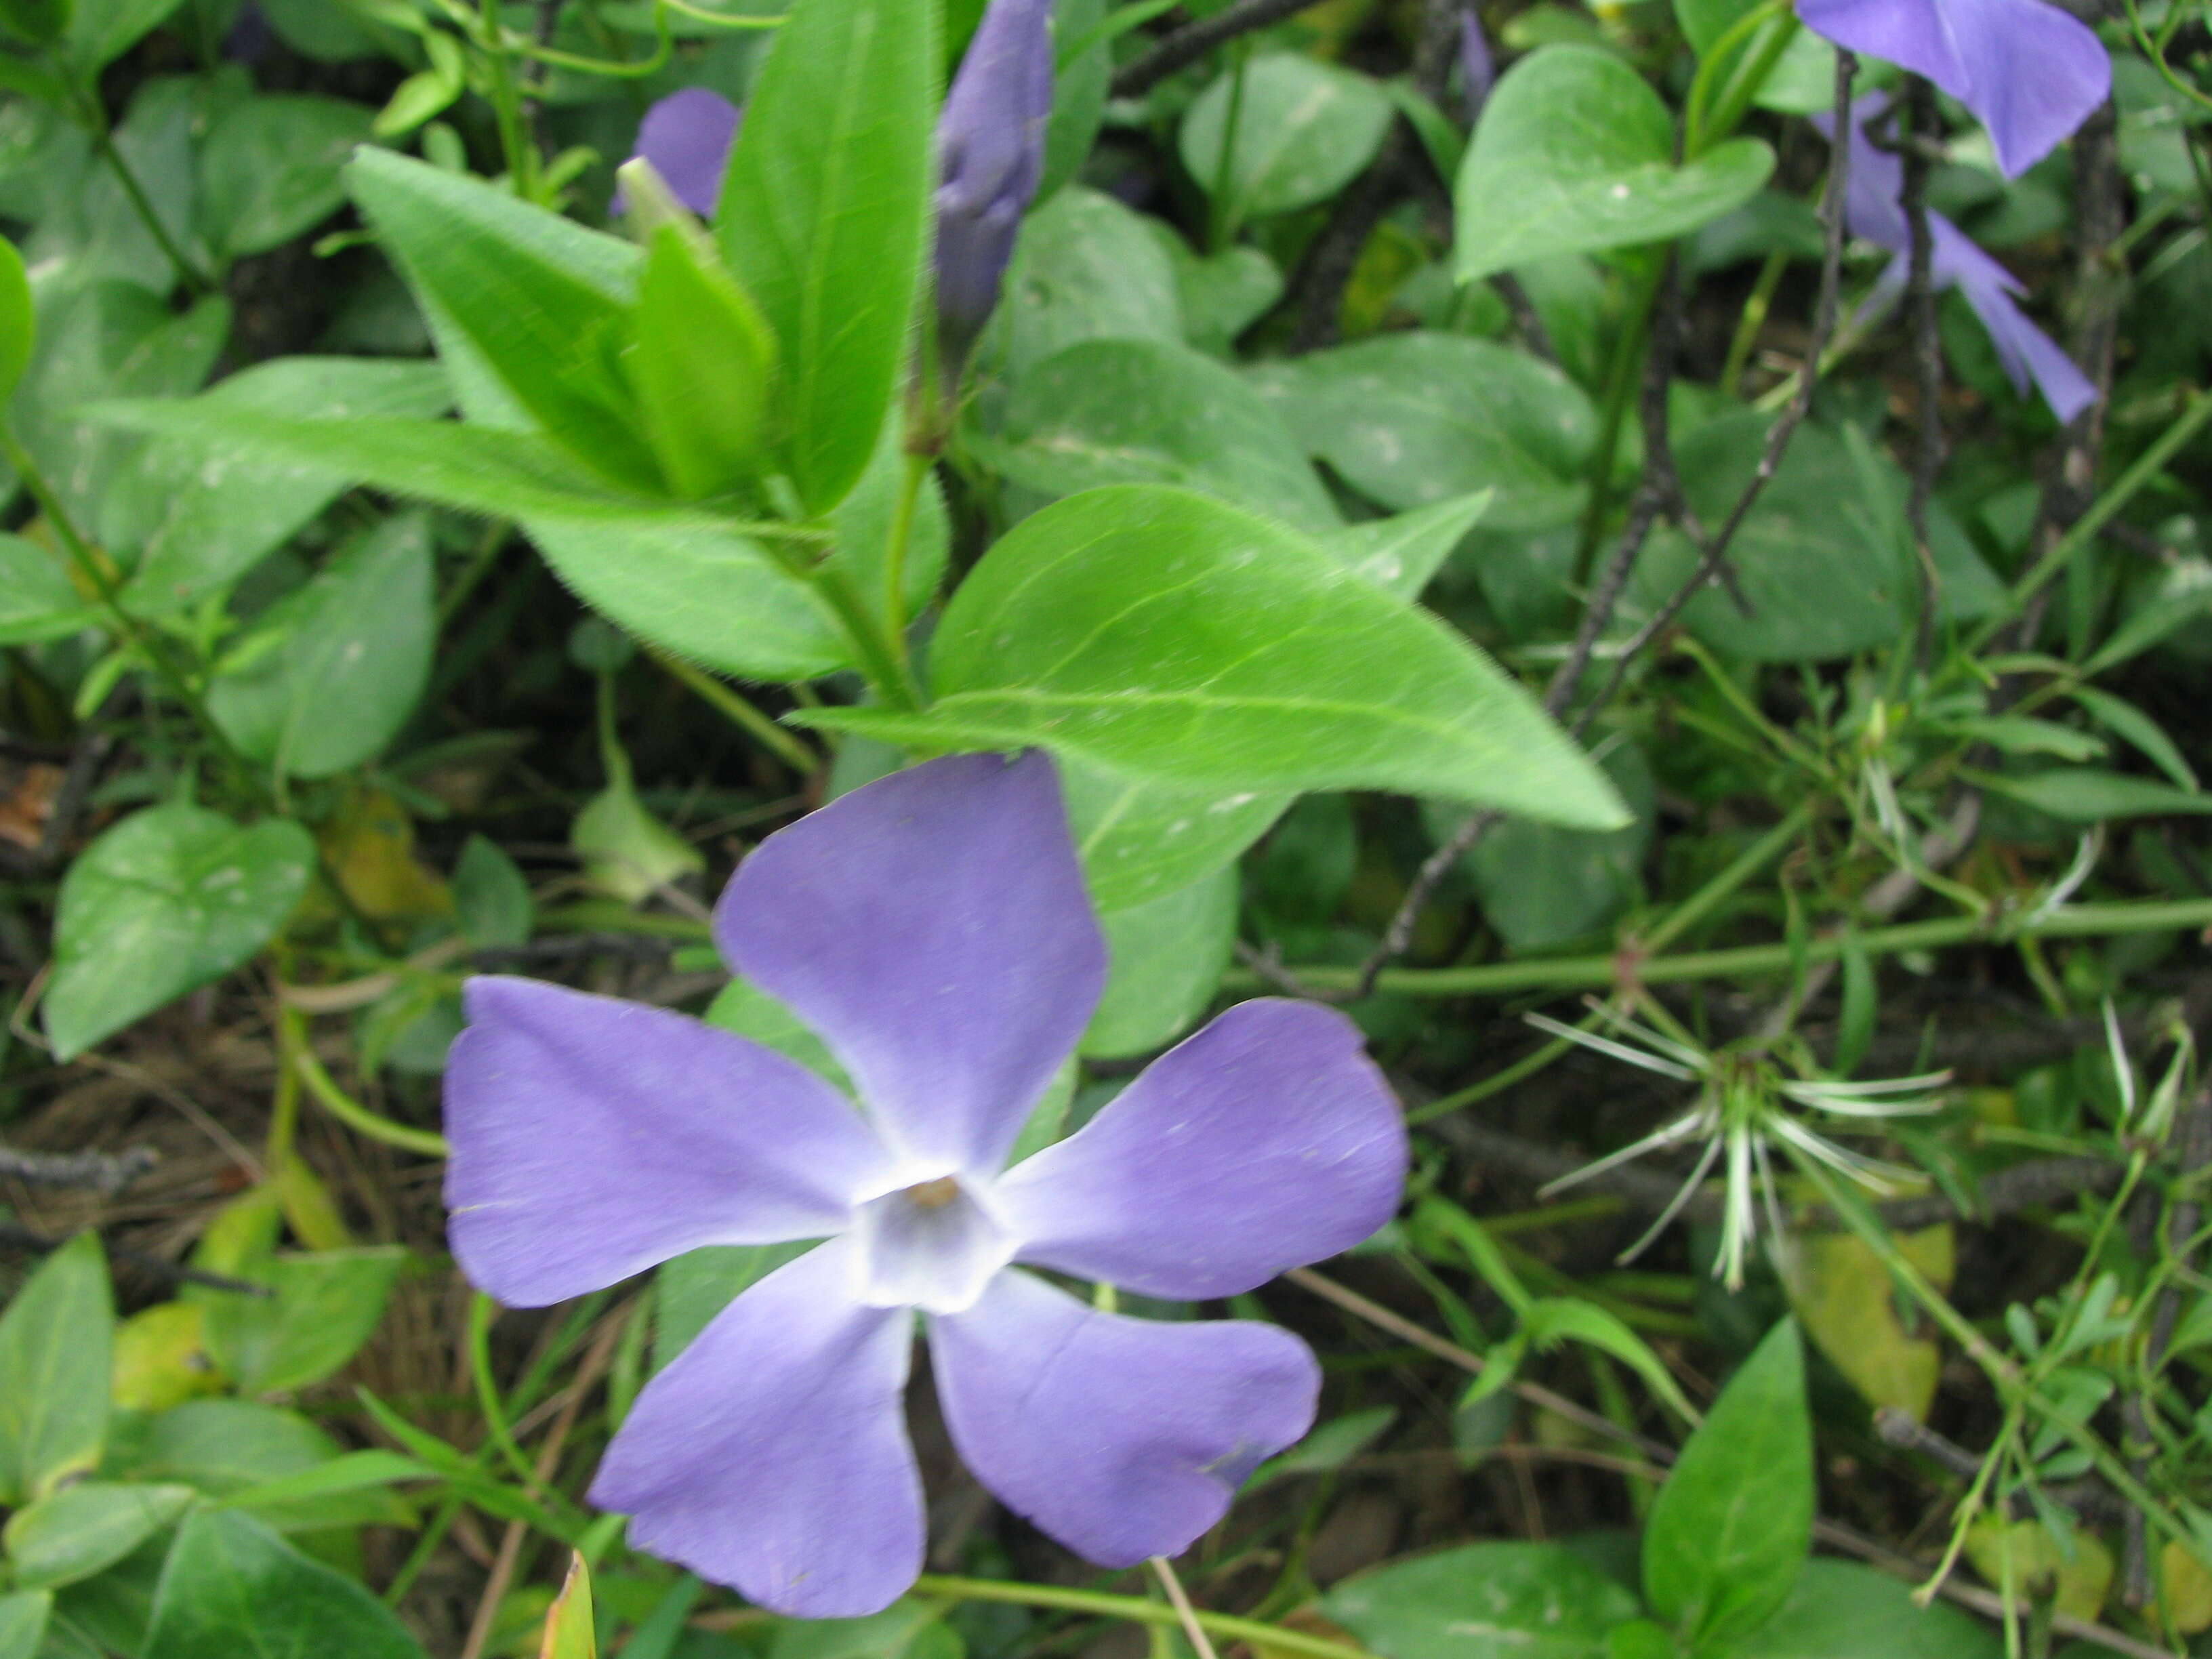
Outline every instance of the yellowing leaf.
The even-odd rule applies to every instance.
[[[1869,1248],[1854,1236],[1841,1231],[1808,1234],[1801,1238],[1788,1276],[1792,1301],[1814,1342],[1871,1405],[1892,1407],[1923,1421],[1935,1397],[1942,1364],[1938,1343],[1908,1330],[1900,1319],[1892,1279]],[[1905,1236],[1896,1242],[1907,1259],[1939,1288],[1948,1286],[1954,1269],[1954,1237],[1946,1224]]]
[[[383,791],[366,790],[356,793],[319,837],[327,865],[354,907],[374,921],[404,921],[449,916],[454,908],[449,887],[415,858],[413,822],[396,799]]]
[[[193,1398],[222,1392],[222,1380],[204,1346],[203,1310],[198,1304],[174,1301],[156,1304],[123,1322],[116,1330],[112,1358],[112,1399],[117,1408],[152,1413],[167,1410]]]
[[[2094,1620],[2102,1607],[2116,1570],[2112,1552],[2087,1531],[2075,1533],[2073,1560],[2066,1560],[2057,1538],[2039,1521],[2030,1519],[2008,1523],[1990,1517],[1977,1523],[1968,1533],[1965,1552],[1978,1572],[1993,1587],[2003,1589],[2008,1570],[2014,1591],[2024,1595],[2033,1590],[2055,1591],[2057,1611],[2079,1619]]]
[[[593,1607],[589,1570],[580,1553],[572,1552],[571,1562],[562,1588],[547,1613],[538,1659],[597,1659]]]
[[[2160,1553],[2161,1601],[2166,1623],[2181,1634],[2191,1635],[2212,1626],[2212,1575],[2194,1552],[2178,1540],[2169,1540]]]

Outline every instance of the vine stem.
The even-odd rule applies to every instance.
[[[884,610],[886,633],[894,640],[902,640],[906,631],[905,580],[921,492],[931,470],[933,457],[927,453],[909,449],[904,456],[900,486],[886,539]]]
[[[335,1117],[365,1137],[426,1157],[444,1158],[449,1155],[449,1144],[441,1134],[403,1124],[381,1115],[357,1102],[335,1082],[313,1053],[307,1037],[304,1018],[297,1009],[279,1005],[281,1045],[307,1089]]]
[[[925,1573],[915,1583],[916,1594],[954,1601],[976,1601],[1045,1607],[1126,1620],[1147,1625],[1181,1627],[1184,1617],[1175,1607],[1139,1596],[1056,1586],[1017,1583]],[[1194,1609],[1188,1614],[1200,1629],[1212,1636],[1249,1643],[1258,1650],[1301,1654],[1314,1659],[1373,1659],[1364,1650],[1253,1619]]]
[[[180,247],[160,217],[146,191],[116,144],[105,111],[94,89],[79,83],[72,87],[79,103],[81,116],[103,159],[118,180],[133,210],[185,285],[197,296],[215,293],[216,283]]]
[[[1848,942],[1842,933],[1814,937],[1797,947],[1784,942],[1649,957],[1628,964],[1616,953],[1444,968],[1387,969],[1377,977],[1376,989],[1415,996],[1503,995],[1534,991],[1603,990],[1630,977],[1644,985],[1786,971],[1798,964],[1839,959]],[[2212,900],[2121,902],[2067,907],[2042,916],[2000,917],[1964,916],[1900,924],[1859,932],[1855,943],[1873,955],[1983,942],[2006,943],[2023,938],[2070,938],[2113,936],[2212,927]],[[1284,970],[1306,986],[1326,989],[1355,985],[1358,969],[1313,965]],[[1224,981],[1232,988],[1251,990],[1260,975],[1233,970]]]

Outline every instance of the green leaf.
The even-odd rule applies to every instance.
[[[144,1014],[240,965],[279,930],[306,890],[315,861],[313,841],[297,823],[274,817],[246,828],[187,802],[173,802],[141,811],[104,832],[75,861],[62,882],[55,923],[54,969],[43,1010],[46,1028],[59,1057],[69,1059]]]
[[[1323,1613],[1383,1659],[1607,1659],[1606,1632],[1639,1612],[1636,1599],[1626,1587],[1571,1550],[1554,1544],[1497,1542],[1458,1547],[1389,1565],[1348,1579],[1332,1589],[1321,1602]]]
[[[1739,1642],[1708,1650],[1714,1659],[1837,1659],[1838,1655],[1866,1659],[1995,1659],[2004,1651],[2001,1631],[1942,1601],[1923,1607],[1914,1600],[1911,1583],[1869,1567],[1816,1557],[1806,1563],[1787,1601],[1765,1626]]]
[[[692,513],[593,523],[580,519],[543,516],[525,520],[533,540],[556,574],[581,599],[632,633],[695,661],[739,678],[771,681],[811,679],[849,665],[850,651],[814,589],[783,574],[758,542],[701,514]]]
[[[840,501],[866,465],[905,363],[927,245],[938,71],[937,6],[905,0],[797,0],[754,79],[718,206],[716,232],[731,270],[757,302],[782,348],[789,471],[807,507],[821,514]]]
[[[659,469],[639,433],[635,410],[617,359],[629,336],[635,297],[637,249],[611,237],[599,237],[591,276],[580,275],[571,252],[579,238],[595,235],[481,180],[373,148],[363,148],[344,170],[348,187],[420,298],[446,315],[519,404],[570,454],[621,486],[653,494],[660,485]]]
[[[1235,861],[1292,803],[1287,793],[1179,787],[1126,775],[1062,756],[1059,771],[1092,902],[1105,914],[1155,901],[1190,886]]]
[[[1802,1351],[1795,1322],[1784,1320],[1733,1375],[1704,1423],[1686,1446],[1650,1510],[1643,1549],[1643,1581],[1652,1612],[1698,1645],[1730,1640],[1758,1629],[1789,1598],[1808,1550],[1814,1498],[1810,1424],[1805,1401]]]
[[[119,401],[103,404],[86,412],[102,424],[245,451],[471,513],[586,525],[713,525],[702,514],[658,505],[647,497],[615,493],[580,479],[565,453],[538,437],[488,427],[437,421],[382,418],[289,419],[257,410],[228,407],[214,393],[190,400]]]
[[[717,993],[702,1016],[708,1023],[768,1047],[817,1073],[849,1097],[857,1093],[845,1072],[817,1035],[797,1018],[786,1004],[741,977],[734,977]]]
[[[24,1588],[55,1587],[89,1577],[124,1558],[155,1533],[176,1522],[198,1497],[188,1486],[88,1481],[64,1487],[15,1512],[5,1527],[4,1543],[17,1586]]]
[[[1341,1468],[1389,1429],[1399,1415],[1395,1407],[1380,1406],[1347,1413],[1317,1427],[1291,1450],[1261,1464],[1247,1480],[1242,1491],[1246,1496],[1282,1477],[1331,1472]]]
[[[258,94],[233,106],[210,131],[199,155],[200,224],[208,240],[223,257],[234,258],[266,252],[300,236],[337,211],[346,199],[340,170],[356,148],[368,140],[373,113],[359,103],[308,94]]]
[[[1394,113],[1390,98],[1371,79],[1302,55],[1271,52],[1231,65],[1198,97],[1183,116],[1179,135],[1179,151],[1187,172],[1211,195],[1231,227],[1251,218],[1284,213],[1328,200],[1365,167],[1382,143]]]
[[[514,948],[526,943],[533,929],[534,902],[526,878],[511,857],[497,843],[479,833],[472,833],[464,846],[455,868],[453,890],[459,925],[463,934],[477,948]]]
[[[597,1659],[598,1652],[590,1570],[581,1552],[572,1551],[570,1562],[562,1587],[547,1613],[538,1659]]]
[[[636,904],[678,878],[704,871],[705,859],[696,848],[644,807],[629,775],[616,776],[580,811],[571,827],[570,842],[582,861],[585,878],[592,885],[626,903]]]
[[[1245,378],[1268,398],[1304,447],[1361,493],[1395,512],[1422,507],[1487,489],[1495,492],[1485,527],[1492,530],[1546,529],[1571,520],[1580,510],[1598,422],[1589,398],[1556,368],[1499,343],[1417,331],[1397,333],[1254,368]]]
[[[0,26],[28,45],[43,46],[58,38],[68,27],[73,14],[72,0],[5,0],[0,6]]]
[[[341,1653],[348,1659],[423,1659],[423,1650],[393,1613],[362,1584],[300,1553],[251,1517],[234,1511],[202,1510],[181,1526],[159,1581],[145,1650],[166,1659],[325,1659]]]
[[[269,607],[235,652],[243,665],[218,672],[208,690],[209,708],[223,731],[246,756],[296,778],[323,778],[375,757],[407,720],[428,684],[435,628],[428,515],[417,511],[395,516],[351,539],[309,583]]]
[[[1917,612],[1920,579],[1902,514],[1907,481],[1895,465],[1845,428],[1842,436],[1810,421],[1798,429],[1773,478],[1741,526],[1729,554],[1754,614],[1746,617],[1723,590],[1708,587],[1689,603],[1681,617],[1694,634],[1729,656],[1764,662],[1820,661],[1879,647],[1901,636]],[[1676,446],[1677,464],[1689,502],[1709,526],[1722,522],[1753,472],[1763,448],[1769,417],[1747,410],[1723,416],[1689,432]],[[1941,613],[1955,620],[1984,615],[2001,599],[2002,592],[1954,518],[1937,503],[1929,510],[1929,537],[1941,581]],[[1685,538],[1668,531],[1655,536],[1631,582],[1630,601],[1645,615],[1665,602],[1693,573],[1698,555]]]
[[[1629,824],[1612,831],[1579,831],[1513,817],[1494,825],[1462,860],[1480,902],[1486,919],[1515,953],[1539,951],[1591,934],[1607,925],[1639,897],[1642,889],[1641,870],[1652,838],[1654,785],[1649,763],[1635,744],[1619,741],[1607,750],[1600,763],[1636,817]],[[1424,814],[1433,839],[1441,845],[1465,823],[1465,811],[1430,803]]]
[[[377,1246],[276,1256],[242,1270],[242,1275],[270,1286],[275,1295],[263,1299],[217,1291],[194,1294],[205,1308],[205,1332],[210,1355],[242,1391],[254,1395],[295,1390],[328,1378],[343,1367],[373,1335],[408,1253],[399,1246]]]
[[[1194,350],[1166,340],[1089,340],[1056,353],[1024,376],[1008,403],[1002,435],[988,457],[1013,481],[1049,496],[1066,495],[1098,484],[1175,483],[1269,514],[1298,528],[1317,532],[1339,526],[1340,516],[1274,409],[1231,370]]]
[[[1207,879],[1139,905],[1102,915],[1110,963],[1106,988],[1078,1050],[1086,1058],[1109,1058],[1146,1053],[1164,1047],[1187,1030],[1210,1003],[1231,957],[1235,937],[1239,886],[1234,869],[1224,868]]]
[[[2157,781],[2090,767],[2057,767],[2031,774],[2001,775],[1979,772],[1962,774],[1978,786],[1996,791],[2051,817],[2071,822],[2087,823],[2136,817],[2212,813],[2212,794],[2182,789]]]
[[[812,1248],[813,1240],[764,1245],[705,1246],[671,1259],[661,1266],[655,1277],[653,1370],[657,1372],[674,1359],[741,1291]]]
[[[664,473],[679,495],[697,498],[729,492],[763,471],[776,367],[776,343],[754,302],[722,267],[710,244],[691,226],[669,222],[653,231],[640,280],[635,334],[623,361],[647,433]]]
[[[451,403],[446,379],[434,364],[305,356],[261,362],[228,378],[173,419],[182,431],[148,444],[131,473],[117,480],[103,506],[102,532],[110,544],[139,547],[142,554],[125,596],[127,607],[140,615],[161,615],[243,574],[324,510],[351,481],[348,474],[253,442],[227,440],[201,424],[211,411],[240,410],[289,423],[354,417],[434,417]]]
[[[386,1450],[373,1449],[344,1454],[290,1475],[283,1476],[237,1489],[219,1501],[219,1507],[260,1509],[391,1486],[398,1482],[437,1479],[438,1472],[423,1462]]]
[[[0,645],[24,644],[64,637],[98,623],[105,613],[86,601],[72,583],[55,552],[19,536],[0,534]]]
[[[1243,242],[1206,256],[1194,252],[1174,228],[1153,220],[1147,224],[1169,252],[1173,265],[1184,337],[1190,345],[1213,356],[1230,357],[1237,337],[1266,313],[1282,296],[1285,285],[1281,270],[1263,250]]]
[[[1416,599],[1439,568],[1492,504],[1494,494],[1486,489],[1425,507],[1328,532],[1317,538],[1318,544],[1362,576],[1407,600]]]
[[[951,746],[1017,747],[1034,743],[1108,769],[1188,788],[1277,793],[1366,787],[1449,796],[1577,827],[1613,828],[1627,820],[1613,789],[1519,685],[1437,620],[1383,592],[1284,526],[1186,491],[1130,486],[1092,492],[1034,514],[993,546],[948,604],[933,644],[933,669],[940,696],[926,715],[901,717],[867,708],[811,711],[815,723]]]
[[[1624,1322],[1603,1308],[1576,1297],[1539,1299],[1522,1316],[1522,1329],[1528,1340],[1543,1352],[1562,1340],[1575,1340],[1607,1353],[1634,1370],[1657,1397],[1685,1420],[1695,1421],[1698,1415],[1659,1356]]]
[[[2068,694],[2100,723],[2142,753],[2179,787],[2193,792],[2200,787],[2196,773],[2162,727],[2136,706],[2111,693],[2094,687],[2077,686]]]
[[[1145,219],[1109,196],[1073,184],[1048,200],[1024,221],[983,353],[986,361],[1002,359],[1005,374],[1018,385],[1035,366],[1066,348],[1089,339],[1138,338],[1179,341],[1182,326],[1176,271],[1170,254]]]
[[[40,1654],[51,1613],[52,1599],[51,1592],[43,1589],[20,1592],[0,1597],[0,1659],[33,1659]]]
[[[181,0],[76,0],[62,51],[80,79],[90,78],[175,12]]]
[[[113,1308],[104,1253],[98,1235],[88,1230],[52,1252],[27,1279],[0,1317],[0,1501],[15,1507],[36,1500],[99,1466],[106,1433]]]
[[[379,1483],[368,1487],[336,1478],[343,1449],[329,1435],[297,1413],[258,1402],[232,1399],[195,1400],[136,1423],[136,1428],[114,1456],[115,1472],[137,1479],[179,1481],[215,1499],[249,1510],[264,1523],[279,1530],[322,1530],[359,1524],[404,1522],[409,1512]],[[304,1493],[292,1486],[315,1479]]]
[[[0,239],[5,245],[0,251],[0,407],[11,398],[30,361],[36,336],[36,319],[33,301],[22,258],[12,241]]]
[[[1626,61],[1602,47],[1558,45],[1529,54],[1504,76],[1486,105],[1458,178],[1455,197],[1458,278],[1466,283],[1534,259],[1663,241],[1694,229],[1748,201],[1773,169],[1773,152],[1756,138],[1730,138],[1686,165],[1674,166],[1673,124],[1659,96]]]

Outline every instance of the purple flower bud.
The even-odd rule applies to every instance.
[[[228,61],[250,65],[261,63],[270,52],[274,38],[272,27],[258,0],[245,0],[222,43],[222,56]]]
[[[684,88],[658,100],[648,109],[640,127],[632,156],[647,161],[684,205],[703,218],[711,218],[718,200],[728,158],[742,117],[738,107],[710,88]],[[612,207],[618,215],[626,207],[619,191]]]
[[[941,179],[935,194],[937,298],[941,341],[949,363],[957,365],[994,308],[1021,221],[1040,184],[1053,89],[1051,0],[990,0],[948,93],[937,131]]]
[[[1956,286],[1987,331],[2007,375],[2023,396],[2032,381],[2060,421],[2070,421],[2097,399],[2096,387],[2057,344],[2039,331],[2014,302],[2025,286],[1942,214],[1928,211],[1931,281],[1938,290]],[[1845,217],[1850,231],[1899,255],[1877,286],[1877,301],[1886,303],[1903,289],[1911,245],[1911,226],[1902,205],[1903,167],[1900,157],[1875,145],[1864,131],[1886,108],[1887,98],[1879,94],[1859,98],[1853,105]],[[1815,115],[1813,123],[1832,141],[1832,117]]]
[[[1801,0],[1797,12],[1807,28],[1843,47],[1892,62],[1923,76],[1969,108],[1989,131],[2002,173],[2014,178],[2070,135],[2110,93],[2112,71],[2107,51],[2090,27],[2043,0]]]
[[[1467,121],[1471,126],[1478,118],[1496,79],[1495,64],[1478,14],[1471,8],[1462,13],[1458,56],[1462,78],[1462,95]]]

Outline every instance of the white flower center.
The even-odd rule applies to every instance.
[[[991,1278],[1012,1260],[1018,1242],[977,1196],[951,1174],[915,1182],[858,1206],[854,1232],[861,1251],[861,1300],[876,1307],[917,1306],[935,1314],[956,1314],[973,1305]]]

